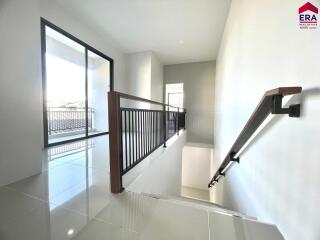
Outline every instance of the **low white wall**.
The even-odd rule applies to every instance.
[[[181,135],[173,137],[168,141],[167,148],[160,147],[146,159],[143,161],[124,176],[123,180],[125,188],[130,191],[154,194],[179,196],[181,191],[181,180],[182,158],[182,149],[186,142],[186,131],[180,131]]]

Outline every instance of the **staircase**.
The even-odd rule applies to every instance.
[[[136,200],[130,202],[131,204],[135,202],[131,207],[135,206],[131,211],[135,216],[130,215],[131,220],[136,223],[141,223],[140,227],[145,229],[146,234],[150,231],[159,231],[160,236],[166,235],[172,239],[196,239],[225,240],[285,240],[275,225],[270,224],[257,221],[256,219],[222,207],[216,204],[177,196],[166,196],[154,194],[129,192],[125,191],[116,196],[122,198],[123,195],[125,199],[131,198]],[[128,210],[128,206],[123,205],[120,207]]]

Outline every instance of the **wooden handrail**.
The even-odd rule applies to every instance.
[[[113,91],[113,95],[114,94],[119,97],[126,99],[139,101],[144,102],[150,103],[151,104],[163,106],[168,107],[179,109],[183,109],[184,111],[184,108],[175,107],[167,104],[151,100],[143,98],[128,94],[115,91]]]
[[[235,162],[239,162],[239,157],[235,158],[235,157],[255,132],[270,113],[275,114],[287,114],[291,117],[300,117],[300,104],[291,105],[287,108],[282,108],[282,98],[287,95],[289,95],[301,93],[302,89],[301,87],[281,87],[266,92],[258,105],[249,119],[241,132],[224,159],[219,168],[211,180],[208,185],[209,188],[219,181],[220,177],[225,176],[226,168],[231,164]]]

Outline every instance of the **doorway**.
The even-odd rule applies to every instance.
[[[165,85],[166,99],[166,103],[171,106],[177,107],[181,110],[179,111],[183,111],[184,105],[184,90],[183,88],[184,84],[182,83],[174,83],[172,84],[167,84]]]

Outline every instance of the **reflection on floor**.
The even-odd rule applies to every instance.
[[[71,140],[82,138],[86,137],[85,136],[85,132],[83,131],[79,131],[77,132],[73,132],[65,134],[60,134],[49,136],[49,140],[48,138],[49,144],[50,144],[62,142],[66,141]],[[104,132],[95,130],[93,131],[89,131],[89,136],[98,134],[102,134]]]
[[[111,194],[109,188],[109,172],[108,135],[49,149],[44,164],[43,173],[9,185],[0,189],[0,240],[56,240],[71,239],[96,240],[109,239],[113,240],[120,239],[142,239],[146,240],[193,239],[227,239],[231,240],[242,239],[282,239],[274,226],[234,217],[208,210],[175,203],[168,200],[151,197],[145,194],[134,193],[125,191],[121,194],[115,195]]]

